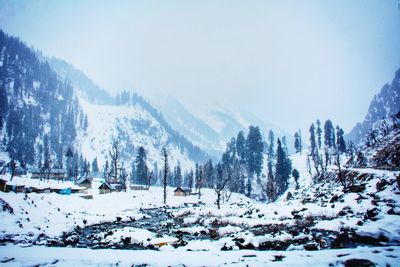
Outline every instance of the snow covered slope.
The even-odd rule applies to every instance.
[[[395,76],[391,84],[385,84],[379,93],[375,95],[369,106],[368,112],[363,122],[357,124],[346,137],[347,140],[352,140],[356,144],[360,143],[365,142],[365,138],[375,122],[384,118],[388,117],[397,113],[400,111],[400,69],[396,71]]]
[[[132,106],[99,105],[91,104],[81,98],[80,97],[79,102],[84,113],[87,114],[88,122],[88,127],[86,131],[78,132],[77,141],[77,146],[81,149],[84,156],[90,160],[97,156],[100,165],[104,164],[113,140],[119,140],[122,148],[122,157],[126,167],[130,167],[134,159],[135,151],[142,145],[146,150],[151,169],[156,161],[158,166],[162,166],[161,157],[161,150],[163,146],[167,145],[170,157],[169,160],[171,166],[176,166],[179,161],[184,171],[194,167],[194,160],[190,158],[186,149],[181,148],[175,143],[171,142],[171,134],[162,126],[158,120],[139,104]]]

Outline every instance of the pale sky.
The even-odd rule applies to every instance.
[[[225,104],[249,111],[291,133],[300,128],[307,129],[310,123],[318,118],[322,120],[331,119],[348,131],[365,116],[370,101],[383,85],[393,79],[395,70],[400,68],[400,19],[399,0],[319,1],[164,1],[14,1],[0,0],[0,27],[7,33],[19,37],[29,45],[41,50],[44,54],[64,59],[83,71],[98,84],[113,94],[124,89],[133,89],[145,96],[157,93],[174,96],[187,106],[215,103]]]

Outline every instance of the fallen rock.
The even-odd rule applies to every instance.
[[[376,220],[376,216],[379,214],[380,210],[379,208],[375,207],[375,208],[367,210],[366,215],[365,213],[364,219],[368,220],[369,219],[374,221]]]
[[[383,179],[379,181],[376,184],[376,188],[378,192],[379,192],[385,189],[388,184],[389,184],[387,180],[385,179]]]
[[[353,193],[360,193],[364,192],[366,188],[366,184],[354,184],[349,187],[347,191]]]

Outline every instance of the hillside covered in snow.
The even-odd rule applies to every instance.
[[[347,140],[352,141],[356,144],[360,144],[365,142],[367,136],[374,124],[378,121],[393,115],[397,114],[400,110],[400,69],[396,71],[395,76],[391,83],[388,83],[384,85],[378,94],[376,94],[371,102],[367,113],[363,121],[355,125],[355,126],[346,137]]]
[[[195,162],[202,162],[209,158],[207,154],[170,126],[160,113],[141,97],[133,93],[125,93],[115,98],[111,96],[82,73],[64,61],[55,59],[49,59],[29,48],[17,38],[12,37],[0,31],[1,100],[0,121],[1,150],[6,152],[23,167],[40,167],[45,157],[51,157],[51,168],[66,168],[66,152],[71,148],[76,158],[91,162],[97,157],[101,168],[108,156],[113,140],[121,140],[124,166],[129,168],[133,162],[138,148],[142,146],[146,149],[152,169],[156,163],[161,164],[161,150],[164,146],[168,147],[171,155],[170,159],[172,166],[182,165],[184,171],[193,168]]]

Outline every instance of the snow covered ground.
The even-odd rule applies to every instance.
[[[399,266],[400,247],[362,247],[354,249],[326,250],[322,251],[248,251],[244,250],[240,251],[222,251],[210,253],[206,251],[194,252],[170,251],[147,251],[111,250],[93,250],[82,248],[52,248],[35,246],[31,247],[23,247],[11,245],[0,247],[1,261],[8,261],[7,266],[142,266],[146,264],[152,266],[344,266],[344,263],[352,259],[366,259],[380,266]]]
[[[201,199],[195,195],[184,197],[173,196],[173,188],[168,188],[167,207],[163,203],[163,188],[151,187],[149,191],[132,191],[99,195],[96,190],[92,188],[93,199],[84,199],[76,195],[6,193],[0,192],[0,242],[6,245],[0,247],[0,261],[13,266],[43,264],[60,266],[99,265],[134,265],[145,264],[157,266],[177,265],[194,266],[236,265],[262,266],[269,265],[302,266],[310,265],[317,266],[342,266],[347,260],[354,259],[368,260],[380,266],[400,266],[400,192],[396,179],[400,173],[370,169],[346,169],[346,176],[355,180],[354,186],[345,193],[338,181],[328,180],[313,184],[302,163],[305,156],[296,155],[292,158],[301,175],[300,188],[296,191],[292,180],[289,187],[292,197],[286,200],[286,194],[276,202],[268,204],[255,201],[239,194],[233,194],[223,202],[221,209],[217,209],[215,192],[211,189],[203,189]],[[26,178],[14,178],[16,183],[39,183]],[[95,189],[100,181],[95,181]]]

